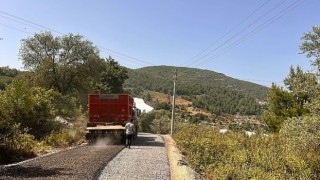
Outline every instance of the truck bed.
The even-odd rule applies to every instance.
[[[119,129],[123,130],[126,128],[120,125],[111,126],[107,126],[97,125],[99,126],[91,127],[87,127],[87,130],[114,130]]]
[[[98,124],[105,123],[103,124],[123,125],[127,122],[132,118],[133,99],[130,95],[124,94],[93,94],[89,95],[88,103],[89,107],[89,116],[88,123],[91,124]]]

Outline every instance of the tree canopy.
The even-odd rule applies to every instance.
[[[64,95],[70,94],[79,93],[83,96],[93,91],[98,91],[102,93],[116,93],[123,92],[122,83],[128,78],[127,71],[122,67],[111,57],[104,59],[100,58],[98,48],[94,46],[92,42],[85,40],[82,36],[70,34],[62,36],[55,37],[49,32],[42,33],[36,34],[34,36],[23,40],[21,46],[19,54],[26,69],[32,73],[29,77],[35,86],[43,87],[49,89],[53,89]]]
[[[70,34],[60,37],[55,37],[49,32],[36,34],[32,37],[22,40],[22,43],[19,54],[26,69],[34,73],[34,77],[33,80],[40,86],[48,88],[52,88],[63,94],[69,93],[78,89],[83,89],[88,87],[86,82],[89,77],[98,77],[104,64],[102,59],[100,58],[98,49],[92,45],[92,41],[84,40],[82,36]]]
[[[310,59],[312,67],[315,68],[311,71],[304,72],[300,66],[297,66],[297,68],[290,67],[290,72],[287,78],[284,79],[285,89],[279,87],[274,84],[269,92],[268,97],[268,110],[264,112],[264,120],[268,123],[272,130],[279,131],[284,121],[289,118],[302,118],[305,116],[320,114],[320,99],[319,95],[320,91],[319,79],[320,65],[320,26],[313,26],[312,31],[307,33],[302,36],[303,43],[300,47],[301,53],[306,55]]]
[[[313,66],[314,66],[317,68],[318,74],[320,71],[320,26],[313,26],[312,29],[313,30],[309,32],[304,34],[302,38],[304,41],[300,47],[301,53],[305,54],[310,60]]]
[[[128,74],[127,70],[119,65],[113,58],[109,56],[109,58],[107,58],[105,63],[104,68],[101,73],[100,73],[98,82],[94,85],[94,90],[99,92],[102,93],[121,93],[125,90],[123,90],[123,85],[124,81],[128,78]]]

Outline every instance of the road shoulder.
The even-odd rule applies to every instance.
[[[201,179],[199,175],[191,168],[189,166],[188,167],[186,162],[183,158],[183,155],[181,154],[174,141],[170,135],[162,135],[163,140],[164,140],[167,152],[170,168],[170,179],[173,180],[196,180]]]

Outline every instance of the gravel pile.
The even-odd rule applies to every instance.
[[[132,144],[131,149],[127,148],[123,150],[111,161],[107,165],[103,170],[100,175],[98,179],[103,180],[107,179],[110,180],[116,180],[120,179],[133,180],[140,179],[149,180],[170,179],[170,173],[169,164],[168,160],[165,146],[163,141],[161,137],[157,135],[145,133],[139,133],[138,137]]]
[[[34,159],[28,161],[13,165],[7,166],[0,166],[0,179],[33,179],[37,180],[52,179],[58,179],[64,180],[68,179],[81,180],[85,180],[96,179],[101,171],[110,160],[116,156],[123,147],[124,146],[104,145],[97,146],[82,146],[69,150]]]

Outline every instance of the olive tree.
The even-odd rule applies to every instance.
[[[89,40],[84,40],[82,36],[70,34],[59,37],[55,37],[49,32],[36,34],[32,37],[22,40],[22,42],[19,54],[23,64],[26,69],[34,73],[33,79],[39,86],[47,88],[52,88],[60,93],[65,94],[78,90],[87,89],[89,84],[88,81],[99,76],[99,74],[104,67],[104,62],[99,56],[99,51]]]

